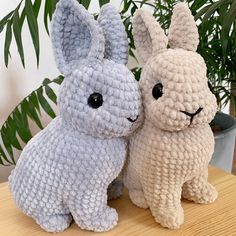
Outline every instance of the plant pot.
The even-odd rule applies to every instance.
[[[214,132],[215,142],[215,148],[213,156],[210,163],[212,165],[222,169],[230,173],[231,174],[234,155],[235,138],[236,132],[236,119],[233,117],[227,114],[221,112],[217,112],[211,124],[212,125],[219,128],[221,130]]]

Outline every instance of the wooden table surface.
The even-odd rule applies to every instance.
[[[109,203],[112,207],[116,208],[119,214],[119,221],[117,226],[111,231],[104,233],[95,233],[81,230],[74,222],[71,227],[62,233],[56,234],[62,236],[77,236],[94,235],[115,236],[113,235],[130,236],[136,235],[139,236],[170,236],[168,235],[182,236],[236,236],[236,177],[228,174],[216,168],[210,167],[209,170],[209,181],[215,186],[219,193],[219,197],[215,203],[208,205],[200,205],[184,200],[182,203],[185,213],[185,221],[181,228],[177,230],[171,230],[163,228],[157,223],[156,223],[148,210],[141,209],[133,205],[130,201],[127,192],[120,199],[114,200]],[[7,182],[0,185],[0,236],[47,236],[51,234],[45,232],[30,218],[24,215],[15,207],[7,186]]]

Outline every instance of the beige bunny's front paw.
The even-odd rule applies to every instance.
[[[148,208],[148,205],[145,198],[142,190],[130,190],[129,193],[130,198],[132,202],[136,205],[141,208],[146,208],[144,209]]]
[[[184,220],[184,214],[183,209],[180,205],[178,208],[174,208],[170,209],[166,208],[159,209],[154,212],[153,210],[152,213],[152,214],[157,222],[161,224],[164,227],[166,227],[170,229],[177,229],[183,224]]]

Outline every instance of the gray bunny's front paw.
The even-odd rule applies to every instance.
[[[72,216],[69,214],[57,214],[59,215],[43,216],[39,217],[36,221],[41,227],[42,228],[48,232],[50,232],[55,233],[64,231],[67,227],[68,228],[72,220]]]
[[[79,226],[83,229],[92,230],[96,232],[101,232],[108,231],[117,225],[118,217],[118,215],[115,209],[108,207],[107,207],[105,211],[98,215],[92,218],[87,221],[83,220],[83,223]]]

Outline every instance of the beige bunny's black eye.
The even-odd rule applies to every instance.
[[[88,99],[88,105],[93,108],[96,109],[100,107],[101,105],[102,107],[103,101],[103,96],[99,93],[94,93],[90,95]]]
[[[163,85],[161,83],[157,83],[153,88],[152,90],[152,94],[155,99],[156,99],[160,98],[163,94]]]

